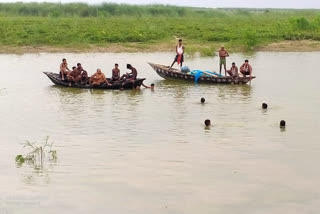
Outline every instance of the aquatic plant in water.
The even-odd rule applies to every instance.
[[[15,159],[17,166],[21,167],[24,163],[31,165],[36,169],[43,169],[44,163],[47,161],[56,161],[57,159],[57,151],[52,149],[53,145],[53,142],[49,144],[49,137],[46,137],[44,141],[40,143],[36,142],[31,142],[27,140],[23,147],[23,148],[27,149],[28,152],[24,155],[21,154],[17,155]]]

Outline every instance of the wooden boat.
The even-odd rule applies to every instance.
[[[195,82],[195,76],[190,74],[183,73],[179,70],[172,67],[169,71],[169,66],[162,65],[158,64],[150,63],[149,64],[157,73],[157,74],[165,79],[176,80],[182,80],[191,82]],[[250,80],[250,77],[242,77],[234,78],[229,76],[225,77],[221,77],[205,76],[204,75],[199,78],[198,83],[219,84],[245,84],[249,82]],[[255,79],[254,75],[251,79]]]
[[[78,85],[72,84],[71,87],[74,88],[96,89],[105,89],[114,90],[124,88],[122,89],[132,89],[138,86],[141,86],[145,78],[141,78],[143,79],[136,79],[134,83],[130,82],[123,85],[123,87],[122,88],[121,82],[119,83],[115,83],[110,86],[106,85],[108,84],[104,84],[97,86],[91,86],[90,84]],[[68,81],[64,80],[62,80],[60,75],[57,73],[48,72],[44,72],[44,74],[48,76],[49,79],[56,85],[67,87],[70,87]],[[108,78],[106,79],[110,82],[112,81]]]

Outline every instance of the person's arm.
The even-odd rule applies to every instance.
[[[152,88],[149,86],[144,85],[144,82],[143,84],[142,82],[142,86],[146,88]]]
[[[184,54],[184,49],[185,51],[184,46],[182,46],[182,50],[183,50],[182,54]]]
[[[67,71],[72,71],[68,68],[68,64],[66,64],[66,67]]]
[[[235,70],[236,72],[236,76],[239,76],[238,68],[237,66]]]
[[[229,53],[226,51],[225,55],[226,53],[226,57],[229,57]]]
[[[244,67],[244,64],[242,64],[240,68],[240,71],[242,71]]]
[[[63,64],[61,62],[60,67],[60,71],[63,71]]]

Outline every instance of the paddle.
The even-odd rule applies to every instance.
[[[171,71],[170,70],[173,66],[175,62],[175,59],[173,62],[167,71]]]
[[[168,70],[169,72],[171,68],[172,68],[175,63],[175,62],[179,63],[177,64],[179,65],[182,57],[183,56],[178,54],[178,58],[177,61],[176,61],[176,57],[173,62],[169,68]]]
[[[202,71],[203,73],[213,77],[217,77],[219,75],[216,75],[209,73],[205,71]]]

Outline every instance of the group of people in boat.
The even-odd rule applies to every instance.
[[[233,62],[231,67],[228,71],[227,68],[227,62],[226,58],[230,56],[228,52],[223,45],[222,45],[219,51],[220,64],[220,68],[219,73],[221,76],[222,67],[223,65],[225,72],[225,76],[227,76],[227,74],[232,77],[237,77],[241,76],[239,74],[241,74],[244,78],[245,77],[249,75],[250,79],[252,76],[252,67],[249,63],[249,60],[246,59],[240,68],[240,73],[238,68],[235,62]],[[178,44],[176,47],[176,55],[173,62],[170,67],[169,70],[172,68],[175,63],[176,63],[182,67],[184,60],[184,51],[185,49],[183,44],[182,43],[182,39],[178,39]]]
[[[136,79],[138,74],[136,68],[134,68],[131,64],[127,64],[127,69],[131,70],[131,72],[129,73],[124,74],[120,77],[120,72],[119,65],[116,63],[114,68],[112,70],[112,76],[109,82],[100,68],[98,68],[94,74],[89,77],[87,71],[83,69],[81,63],[77,63],[77,66],[73,66],[71,71],[68,66],[68,64],[66,58],[65,60],[65,57],[60,65],[60,71],[61,79],[65,81],[68,81],[69,87],[73,84],[78,85],[89,84],[94,86],[98,86],[104,84],[110,86],[114,83],[121,83],[123,87],[123,85],[130,82],[134,82]],[[149,88],[149,86],[145,86],[143,83],[143,86]]]
[[[226,58],[229,57],[229,54],[223,45],[222,45],[219,51],[220,64],[220,68],[219,72],[221,76],[222,66],[224,66],[225,76],[227,76],[227,74],[232,77],[239,77],[239,70],[235,62],[232,62],[232,65],[230,69],[228,71],[227,68]],[[241,73],[243,77],[246,77],[248,74],[251,79],[252,75],[252,67],[249,63],[249,60],[246,59],[240,68],[240,75]]]

